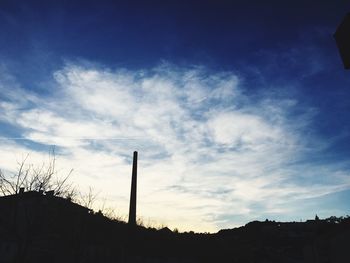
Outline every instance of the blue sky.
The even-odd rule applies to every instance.
[[[316,213],[321,217],[349,214],[350,180],[350,118],[349,71],[344,70],[332,35],[350,7],[345,1],[238,1],[135,1],[13,1],[0,1],[0,168],[9,173],[16,170],[16,161],[29,152],[32,163],[39,163],[46,159],[51,145],[56,146],[61,173],[74,169],[73,181],[83,190],[92,185],[118,214],[125,215],[128,208],[132,151],[139,150],[139,175],[138,212],[146,221],[151,220],[184,230],[210,231],[242,225],[252,220],[296,220],[313,218]]]

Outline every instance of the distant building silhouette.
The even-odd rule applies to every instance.
[[[350,69],[350,13],[348,13],[345,18],[339,26],[336,31],[334,35],[342,60],[344,65],[345,69]]]
[[[136,213],[137,185],[137,161],[138,155],[137,151],[134,151],[133,156],[132,176],[131,188],[130,199],[129,218],[128,223],[131,225],[136,225]]]
[[[350,217],[331,217],[326,219],[312,220],[305,222],[277,222],[267,220],[263,222],[256,221],[234,229],[222,230],[215,234],[200,234],[192,232],[176,233],[165,227],[159,230],[137,226],[131,228],[125,223],[107,218],[100,213],[95,213],[89,209],[74,203],[67,199],[55,196],[48,192],[31,191],[27,192],[21,191],[18,194],[0,197],[0,263],[17,263],[21,262],[32,263],[50,262],[57,263],[90,263],[101,262],[112,263],[116,262],[125,263],[210,263],[214,262],[227,263],[237,262],[242,263],[260,262],[273,263],[289,262],[316,263],[343,263],[349,261],[350,255],[348,240],[350,233]],[[136,157],[134,163],[136,167]]]

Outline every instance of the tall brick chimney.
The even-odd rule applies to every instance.
[[[129,214],[129,218],[128,223],[131,225],[136,225],[136,207],[137,187],[137,159],[138,155],[137,151],[134,151],[133,156],[132,176],[131,186],[130,203]]]

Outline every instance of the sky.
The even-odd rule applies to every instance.
[[[300,221],[314,218],[316,213],[320,218],[350,214],[350,114],[350,74],[343,67],[333,36],[336,29],[350,8],[348,1],[76,1],[32,1],[0,0],[0,169],[7,174],[15,172],[20,161],[29,153],[28,162],[39,165],[47,160],[51,148],[55,147],[58,171],[63,175],[74,169],[70,180],[84,192],[91,186],[100,195],[100,204],[113,208],[120,217],[128,214],[133,150],[139,151],[138,176],[138,214],[146,224],[161,224],[184,231],[216,232],[220,229],[237,227],[254,220]]]

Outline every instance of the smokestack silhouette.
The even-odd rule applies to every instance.
[[[131,225],[136,225],[136,206],[137,186],[137,159],[138,155],[137,151],[134,151],[133,156],[132,176],[131,189],[130,199],[129,218],[128,223]]]

